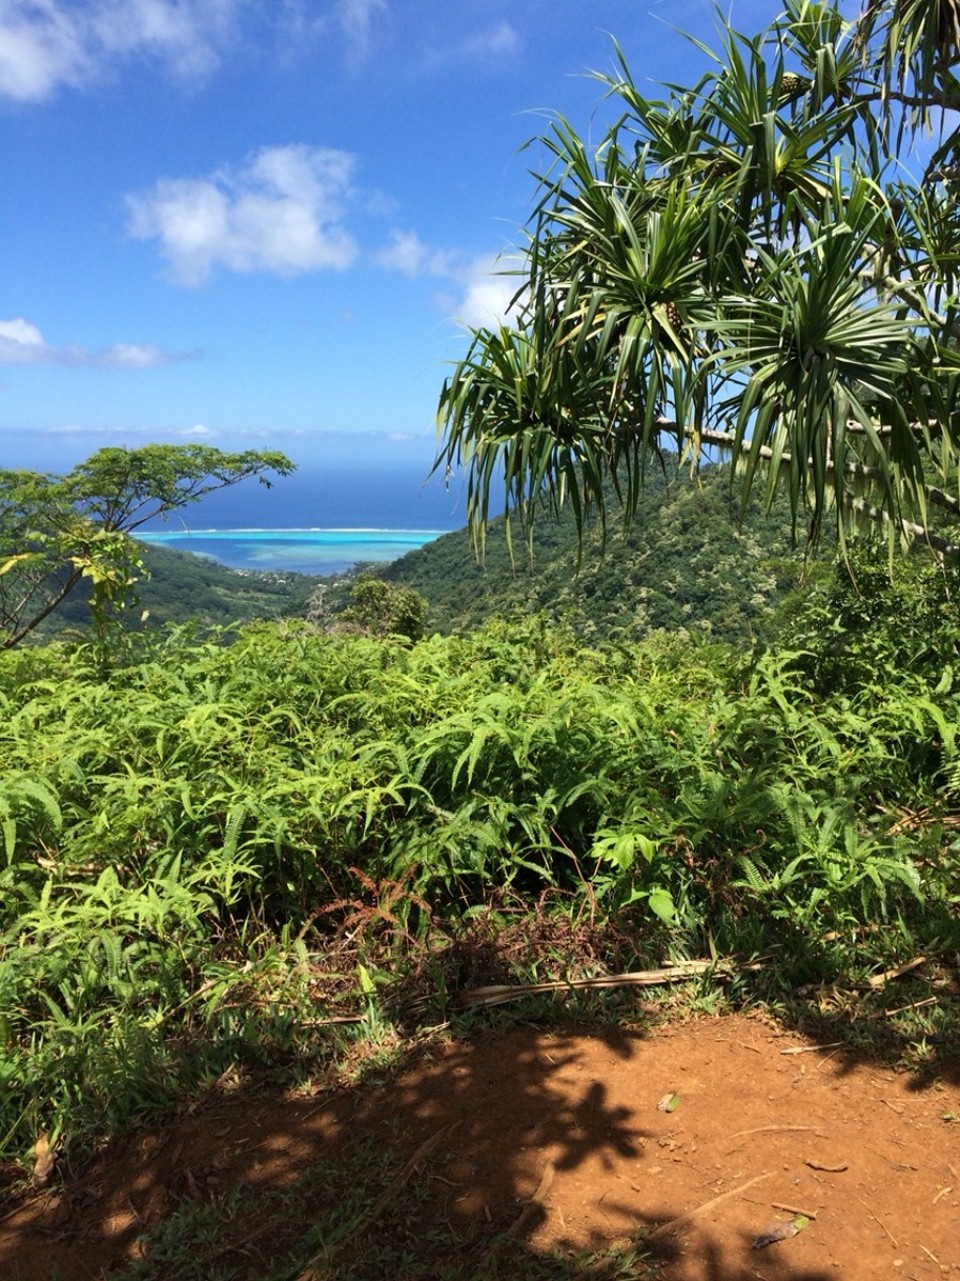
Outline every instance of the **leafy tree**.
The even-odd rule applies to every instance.
[[[422,639],[429,604],[422,595],[412,588],[385,581],[371,572],[360,575],[350,590],[349,603],[339,614],[339,620],[368,635],[377,637],[400,636],[412,641]]]
[[[53,611],[82,579],[89,580],[94,621],[102,635],[112,611],[124,601],[143,566],[135,543],[128,535],[152,518],[179,511],[207,494],[253,476],[270,485],[268,474],[289,475],[294,467],[282,453],[251,451],[230,454],[204,445],[151,445],[139,449],[103,448],[64,476],[17,470],[0,471],[0,648],[16,646]]]
[[[440,395],[440,416],[447,435],[436,466],[467,467],[469,515],[475,528],[484,528],[494,489],[505,483],[507,505],[526,517],[540,498],[571,506],[580,525],[589,506],[604,512],[604,480],[611,480],[628,519],[635,512],[646,468],[664,445],[696,464],[708,449],[736,458],[743,502],[755,484],[770,502],[779,487],[789,494],[794,531],[804,522],[814,541],[828,520],[843,534],[853,524],[879,520],[888,531],[955,553],[960,502],[960,296],[960,128],[960,8],[955,0],[875,0],[850,24],[832,3],[788,0],[783,16],[752,38],[724,26],[719,53],[694,42],[710,67],[696,83],[649,97],[635,81],[618,46],[616,74],[600,76],[616,116],[599,146],[591,149],[562,117],[538,141],[548,160],[539,173],[514,324],[479,329]],[[930,132],[935,139],[925,171],[917,175],[916,140]]]

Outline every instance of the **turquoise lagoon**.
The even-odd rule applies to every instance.
[[[137,536],[145,543],[203,556],[234,569],[328,575],[342,573],[360,562],[383,563],[392,561],[440,536],[445,530],[389,529],[259,529],[213,529],[166,531],[139,531]]]

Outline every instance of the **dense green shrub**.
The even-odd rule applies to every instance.
[[[215,1071],[238,1058],[270,1054],[300,1036],[292,1010],[309,980],[305,941],[322,952],[324,935],[350,912],[372,913],[395,940],[412,937],[431,919],[456,920],[510,889],[535,899],[548,887],[602,919],[630,907],[638,946],[748,953],[777,942],[783,974],[816,976],[840,965],[873,965],[918,941],[932,954],[957,945],[956,851],[939,827],[958,786],[955,694],[939,663],[958,634],[944,622],[937,659],[902,672],[887,660],[868,681],[840,680],[814,645],[752,656],[663,634],[600,653],[536,618],[418,642],[327,634],[304,623],[249,626],[228,646],[175,631],[160,642],[141,637],[125,663],[105,672],[97,650],[54,646],[0,656],[0,1138],[19,1145],[38,1125],[121,1118],[168,1095],[187,1072]],[[864,923],[893,922],[867,951],[827,952],[820,942],[828,931],[853,940]],[[888,644],[866,627],[858,646]]]

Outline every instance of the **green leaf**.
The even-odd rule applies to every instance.
[[[651,909],[657,917],[667,925],[673,925],[676,921],[676,907],[672,895],[664,889],[655,889],[650,893],[648,901]]]

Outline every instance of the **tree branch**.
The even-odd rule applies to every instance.
[[[0,644],[0,648],[12,648],[22,640],[32,631],[51,613],[60,605],[82,576],[82,569],[75,568],[70,572],[60,590],[52,596],[44,606],[32,616],[27,623],[14,630],[12,634],[3,638]]]
[[[927,96],[907,94],[899,90],[880,88],[868,93],[853,93],[846,101],[856,106],[864,106],[879,102],[894,102],[901,106],[924,109],[931,107],[938,107],[944,110],[960,111],[960,96],[951,94],[945,90],[936,91]]]
[[[914,542],[921,542],[942,554],[954,558],[960,557],[960,545],[932,532],[918,523],[900,517],[895,520],[889,513],[869,503],[865,499],[845,496],[844,501],[854,510],[879,523],[892,524]],[[689,440],[694,438],[732,450],[738,446],[742,453],[753,452],[754,446],[750,440],[738,440],[733,434],[712,429],[697,431],[691,427],[679,428],[677,423],[665,418],[658,418],[657,425],[660,429]],[[937,487],[924,485],[924,494],[930,501],[960,515],[960,502]],[[847,463],[842,469],[845,473],[867,479],[883,479],[882,470],[855,463]],[[767,446],[760,446],[757,452],[763,460],[772,461],[775,453]],[[792,454],[783,452],[779,459],[781,466],[792,462]],[[827,471],[836,471],[835,464],[827,462]]]
[[[901,518],[896,521],[886,512],[870,504],[864,499],[853,498],[848,500],[851,507],[876,522],[894,526],[898,531],[907,535],[912,541],[925,544],[934,550],[952,559],[960,558],[960,545],[953,543],[939,535],[935,534],[914,522],[907,521]]]

